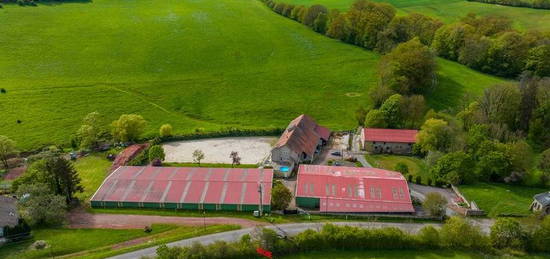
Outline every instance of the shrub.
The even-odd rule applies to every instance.
[[[271,198],[272,208],[274,210],[283,210],[287,208],[290,203],[292,199],[292,194],[290,190],[279,181],[276,181],[273,188],[271,193],[272,199]]]
[[[527,234],[522,228],[518,221],[508,218],[498,218],[491,228],[490,238],[492,246],[499,249],[508,248],[522,250],[525,248],[525,243],[527,238]]]
[[[456,217],[452,217],[445,223],[440,232],[442,241],[442,245],[450,248],[465,249],[469,249],[482,251],[487,249],[489,246],[489,241],[487,237],[483,235],[479,228],[471,225],[464,218]]]
[[[422,184],[422,179],[420,175],[416,176],[416,179],[415,180],[417,184]]]
[[[159,136],[163,138],[172,136],[173,133],[172,132],[173,129],[171,125],[169,124],[165,124],[161,126],[159,130]]]
[[[7,93],[6,89],[4,88],[0,88],[0,93],[4,94]],[[1,4],[0,7],[1,9]]]
[[[407,175],[409,173],[409,169],[407,165],[408,164],[402,163],[404,162],[400,162],[395,165],[394,170],[403,174],[403,175]]]
[[[165,159],[165,155],[164,150],[161,145],[153,145],[155,146],[151,146],[148,151],[148,157],[150,162],[154,162],[152,161],[157,160],[163,161]]]
[[[411,184],[413,181],[413,175],[408,175],[408,180]]]
[[[423,203],[423,208],[430,213],[430,215],[438,217],[445,215],[446,206],[447,204],[447,199],[444,197],[439,193],[435,192],[431,192],[426,195],[426,199]]]
[[[418,238],[421,244],[426,247],[430,248],[434,248],[439,247],[440,243],[440,234],[438,230],[432,226],[426,226],[421,229],[418,235]]]

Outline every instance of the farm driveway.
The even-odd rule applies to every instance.
[[[152,224],[167,224],[182,225],[201,226],[205,224],[208,225],[216,225],[227,224],[238,225],[244,228],[258,226],[264,223],[246,219],[223,217],[188,217],[166,216],[142,215],[108,214],[96,214],[88,213],[80,210],[71,212],[68,217],[70,228],[103,228],[120,229],[143,228]]]
[[[163,144],[166,155],[165,162],[193,162],[193,158],[192,153],[198,149],[204,152],[205,158],[200,162],[207,163],[218,163],[231,164],[230,152],[237,151],[241,159],[241,164],[256,164],[262,162],[269,154],[273,145],[277,139],[276,137],[233,137],[229,138],[219,138],[172,142]]]

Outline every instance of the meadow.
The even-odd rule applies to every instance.
[[[302,113],[307,113],[323,124],[335,130],[353,128],[356,124],[353,113],[359,106],[368,105],[368,90],[377,84],[378,54],[325,37],[298,23],[275,14],[260,1],[230,0],[177,0],[154,1],[150,0],[122,1],[95,0],[90,2],[84,1],[40,4],[36,7],[25,7],[9,4],[0,9],[0,87],[7,91],[0,95],[0,133],[14,139],[23,152],[51,144],[67,144],[86,113],[97,111],[105,115],[107,124],[122,114],[133,113],[141,114],[149,122],[145,136],[157,135],[160,124],[171,123],[177,135],[197,131],[213,131],[229,127],[249,129],[286,127],[289,120]],[[439,59],[439,87],[427,96],[430,107],[441,109],[456,106],[466,93],[480,94],[484,88],[504,80],[476,72],[456,63]]]
[[[373,0],[379,2],[385,2],[389,3],[398,9],[398,15],[405,15],[413,12],[435,17],[446,23],[456,22],[469,13],[481,15],[495,15],[510,17],[514,23],[514,28],[522,30],[529,30],[533,29],[545,31],[550,31],[550,10],[505,6],[493,4],[488,4],[463,0]],[[348,9],[355,0],[286,0],[282,2],[309,6],[315,4],[322,4],[329,8],[335,8],[344,11]]]

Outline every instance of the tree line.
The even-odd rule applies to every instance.
[[[473,183],[479,181],[503,182],[527,185],[550,186],[550,134],[547,129],[550,125],[550,79],[538,77],[528,73],[523,75],[520,82],[516,84],[495,85],[486,89],[481,97],[467,105],[454,116],[444,112],[428,111],[424,117],[424,121],[417,136],[417,144],[413,147],[418,155],[425,156],[432,176],[437,181],[450,184]],[[540,160],[535,160],[535,154],[541,152]]]
[[[515,219],[498,219],[492,227],[490,235],[486,235],[477,227],[470,224],[467,220],[457,217],[452,217],[439,229],[432,226],[427,226],[421,229],[418,234],[409,234],[397,228],[370,229],[348,226],[340,226],[329,224],[324,225],[319,231],[307,230],[293,237],[281,236],[273,230],[264,228],[255,230],[252,234],[243,236],[239,242],[229,243],[222,241],[217,241],[207,246],[196,243],[189,247],[173,247],[169,248],[164,244],[157,249],[157,259],[225,258],[257,258],[257,248],[272,252],[274,257],[278,257],[302,252],[336,250],[350,251],[363,250],[398,249],[408,250],[425,249],[443,249],[473,251],[498,255],[509,253],[520,253],[524,251],[537,252],[550,252],[550,241],[547,236],[550,232],[550,218],[546,218],[541,224],[527,228],[522,226]]]
[[[525,7],[539,9],[550,9],[550,0],[469,0],[467,1],[472,1],[484,3],[503,5],[517,7]]]
[[[428,47],[440,57],[455,61],[482,72],[504,77],[513,78],[518,76],[525,70],[531,71],[540,76],[550,76],[550,60],[546,57],[550,56],[550,33],[535,31],[520,32],[512,28],[512,21],[508,18],[496,16],[489,16],[479,17],[473,14],[469,14],[458,22],[446,25],[437,19],[416,13],[409,14],[405,16],[396,16],[396,8],[386,3],[377,3],[364,0],[356,0],[347,12],[342,12],[336,9],[328,10],[325,6],[317,4],[308,7],[301,5],[295,5],[266,0],[266,5],[277,13],[295,20],[326,36],[382,53],[387,53],[400,44],[417,38],[420,43]]]

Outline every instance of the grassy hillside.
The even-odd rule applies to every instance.
[[[466,0],[373,0],[379,2],[387,2],[398,8],[398,14],[404,15],[408,13],[413,12],[435,17],[446,23],[457,21],[469,13],[474,13],[480,15],[498,15],[510,17],[514,22],[514,26],[518,29],[535,29],[547,31],[550,30],[550,10],[546,10],[529,8],[523,8],[480,3],[476,2],[470,2]],[[282,2],[307,5],[322,4],[330,8],[336,8],[342,10],[347,10],[355,0],[287,0]]]
[[[75,131],[84,115],[95,110],[107,115],[108,122],[125,113],[140,113],[150,122],[146,132],[150,135],[156,134],[161,123],[171,123],[176,133],[191,132],[198,128],[213,130],[230,126],[246,128],[285,127],[290,119],[301,113],[308,113],[324,124],[334,129],[351,128],[355,126],[353,113],[358,106],[367,103],[367,90],[377,83],[376,67],[379,58],[378,54],[336,41],[315,33],[302,25],[273,13],[259,1],[247,0],[169,0],[157,1],[147,0],[125,1],[94,0],[86,3],[80,2],[51,4],[28,7],[6,4],[0,12],[0,87],[8,91],[0,96],[0,133],[15,139],[23,150],[51,143],[67,143],[71,133]],[[483,88],[502,80],[484,75],[452,62],[439,60],[441,85],[430,97],[431,107],[442,108],[454,105],[465,91],[479,93]]]

